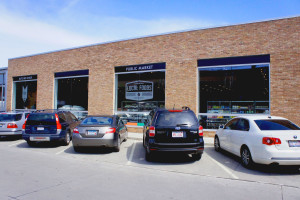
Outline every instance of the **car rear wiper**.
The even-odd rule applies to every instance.
[[[192,126],[189,124],[178,124],[175,126]]]

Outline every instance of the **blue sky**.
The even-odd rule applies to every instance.
[[[126,0],[0,0],[0,67],[5,67],[9,58],[19,57],[46,52],[111,41],[120,40],[179,31],[252,22],[296,16],[300,16],[300,0],[233,0],[229,1],[205,0]]]

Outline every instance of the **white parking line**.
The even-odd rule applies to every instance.
[[[217,161],[207,154],[206,154],[211,160],[219,166],[233,178],[235,179],[239,179],[239,177],[238,177],[234,174],[232,173],[230,169],[229,169],[224,165]]]
[[[133,155],[135,150],[136,144],[136,139],[133,144],[132,150],[131,150],[128,162],[127,161],[126,165],[130,165],[132,163]]]
[[[18,142],[8,145],[10,147],[18,145],[25,142],[26,141],[18,141]]]
[[[58,155],[62,153],[66,150],[72,146],[68,146],[66,147],[62,150],[56,153],[56,155]]]

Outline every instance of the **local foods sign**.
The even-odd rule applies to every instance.
[[[126,83],[125,88],[125,98],[129,100],[133,100],[140,101],[144,100],[153,99],[153,82],[145,81],[133,81],[135,82],[130,82]]]

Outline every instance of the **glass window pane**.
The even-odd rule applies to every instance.
[[[145,73],[118,74],[117,102],[117,111],[131,111],[135,112],[140,111],[148,111],[154,108],[159,107],[164,107],[165,103],[165,72],[147,72]]]
[[[15,94],[16,96],[15,100],[16,100],[15,104],[15,108],[18,109],[36,109],[36,105],[37,89],[37,81],[28,81],[24,82],[16,82],[16,90]]]
[[[81,111],[88,110],[88,77],[79,77],[77,78],[70,78],[58,79],[57,82],[57,108],[60,109],[65,109],[75,111]]]

